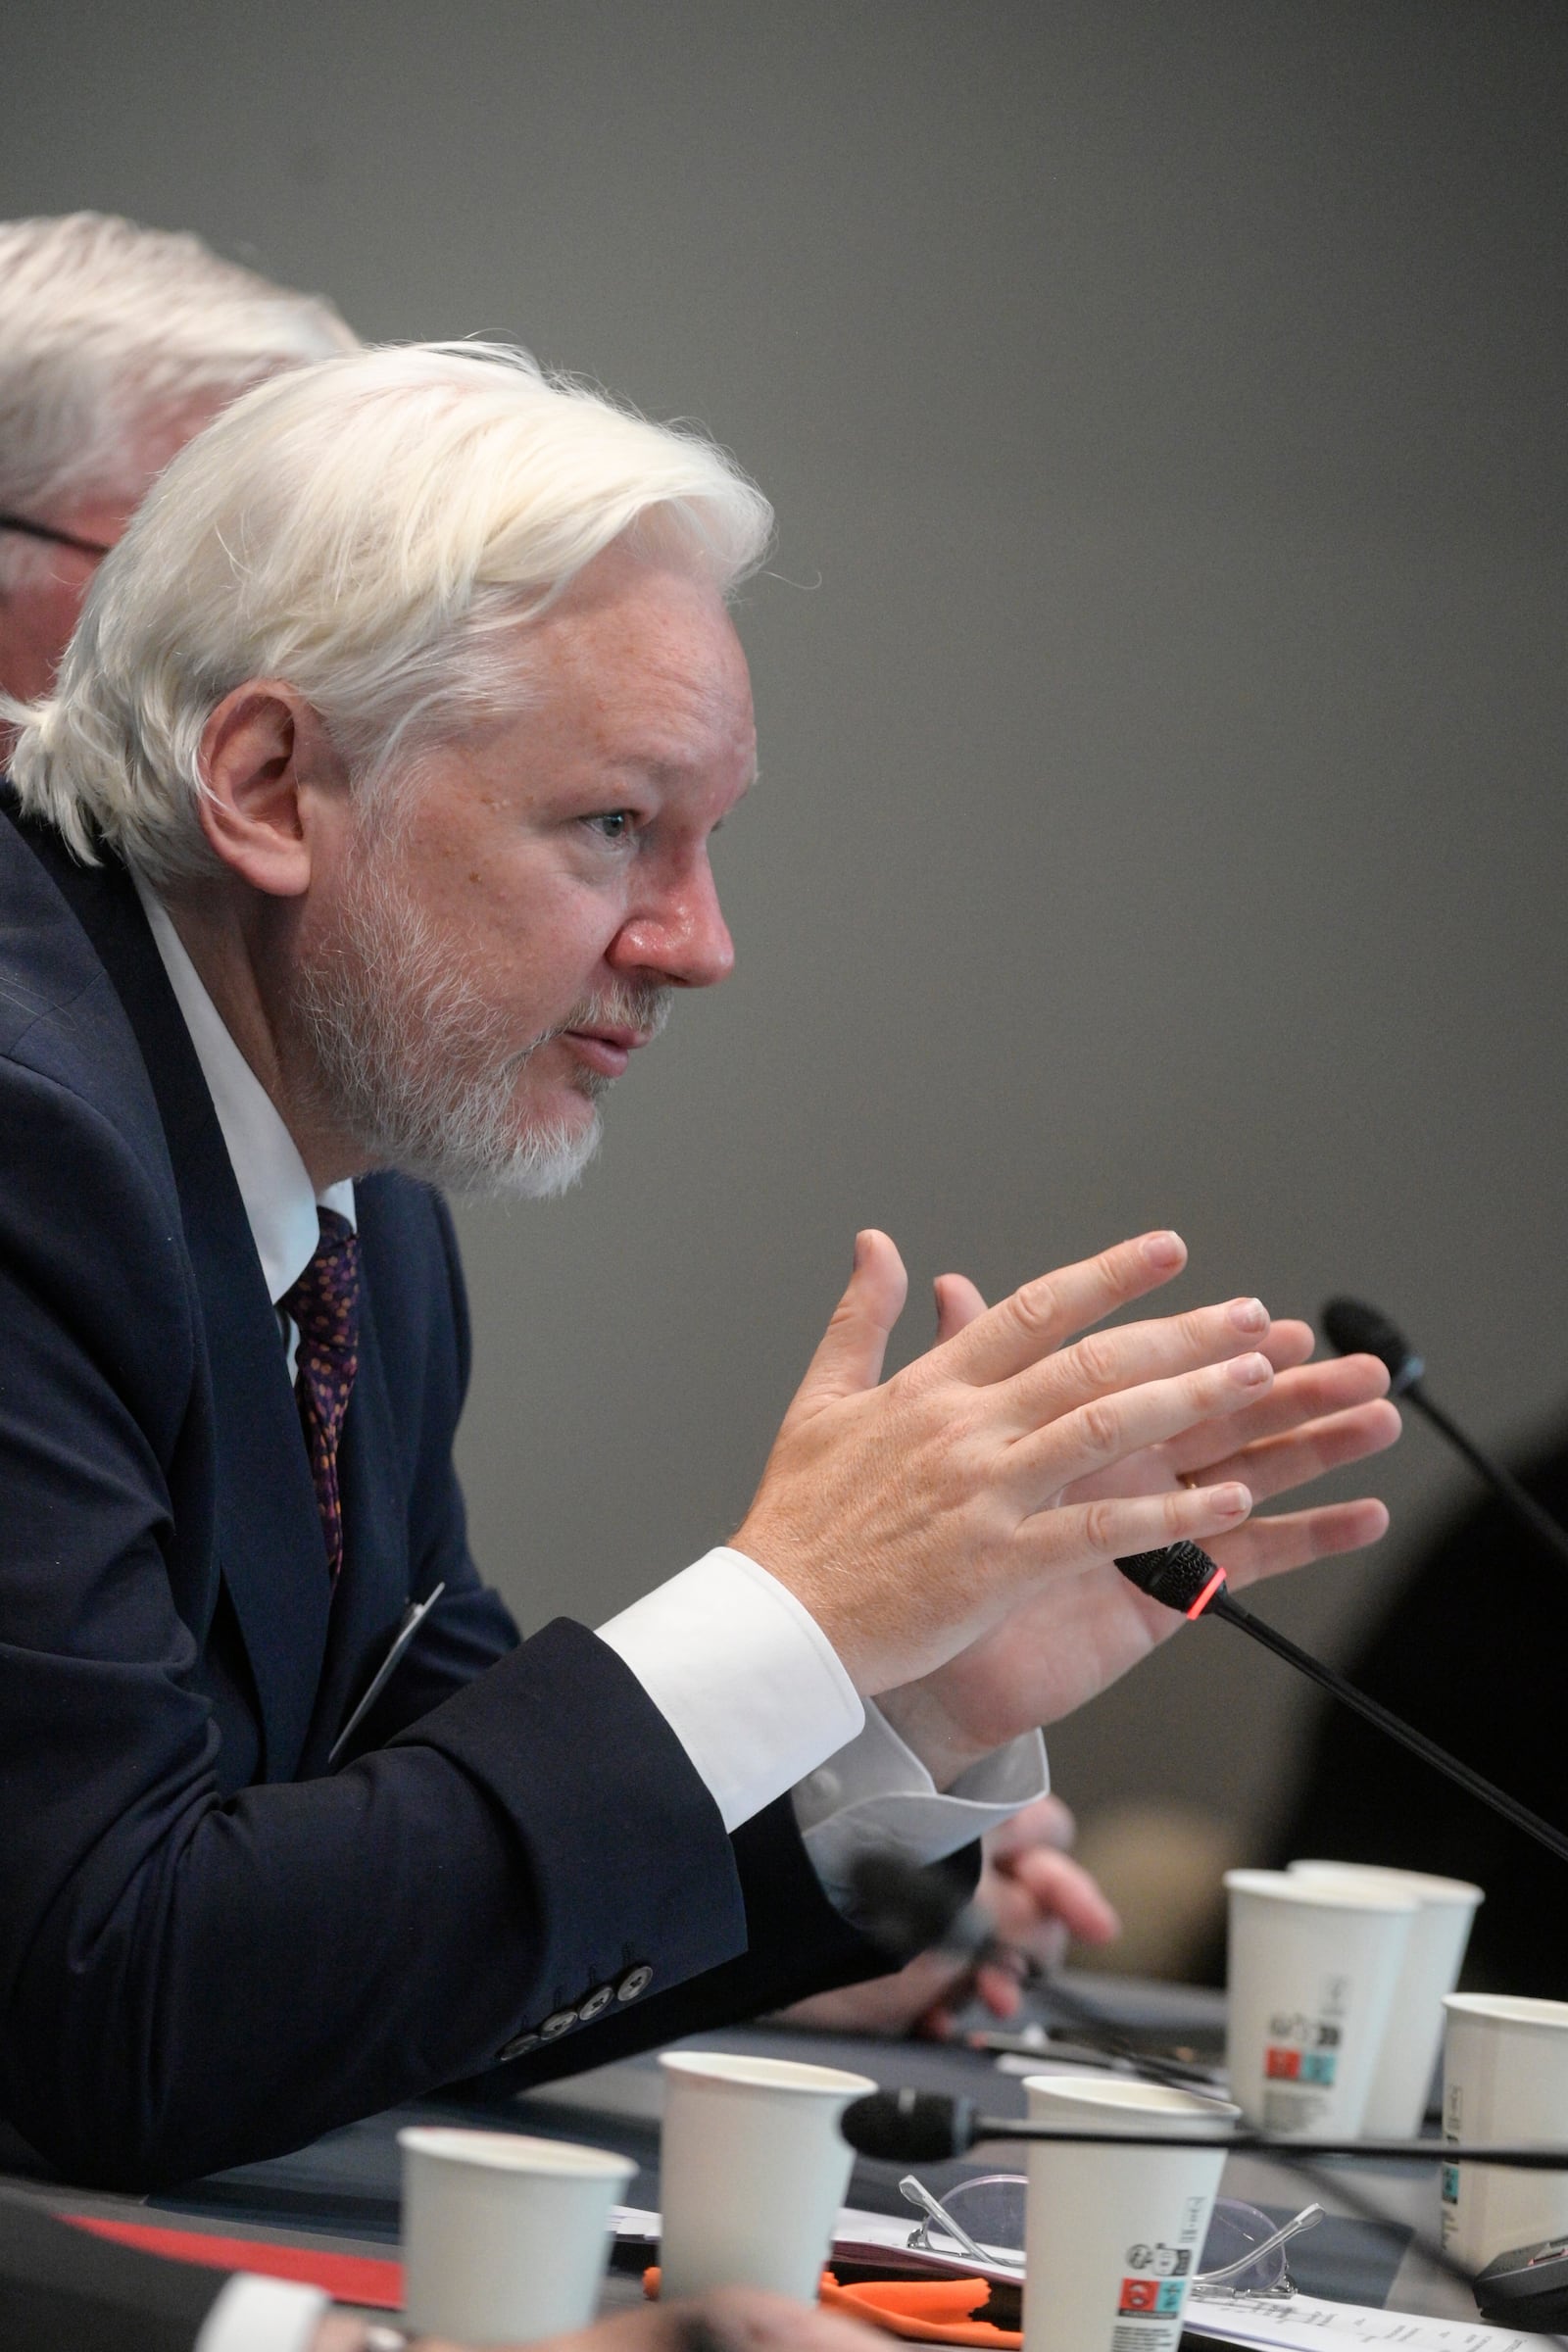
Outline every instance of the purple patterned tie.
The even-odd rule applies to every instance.
[[[353,1227],[336,1210],[318,1208],[320,1236],[316,1251],[301,1276],[277,1303],[299,1328],[296,1391],[332,1580],[339,1574],[343,1553],[342,1515],[337,1473],[338,1439],[358,1366],[360,1265],[358,1237]]]

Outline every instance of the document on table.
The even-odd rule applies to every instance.
[[[1461,2320],[1433,2319],[1325,2301],[1298,2295],[1275,2302],[1207,2299],[1192,2294],[1184,2318],[1184,2330],[1198,2337],[1250,2347],[1269,2347],[1274,2352],[1332,2352],[1339,2347],[1397,2347],[1399,2352],[1561,2352],[1562,2339]]]

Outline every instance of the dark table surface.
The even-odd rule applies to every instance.
[[[142,2202],[86,2195],[70,2198],[74,2210],[135,2212],[224,2234],[305,2242],[325,2251],[385,2254],[397,2244],[400,2195],[397,2131],[410,2122],[445,2121],[593,2142],[621,2151],[639,2166],[623,2202],[658,2211],[658,2145],[662,2078],[653,2052],[518,2097],[468,2091],[387,2112],[329,2134],[289,2156],[225,2172]],[[1331,2217],[1291,2248],[1292,2277],[1304,2294],[1475,2320],[1474,2307],[1461,2287],[1434,2271],[1412,2242],[1412,2231],[1436,2231],[1438,2215],[1437,2165],[1323,2166],[1306,2181],[1293,2166],[1240,2154],[1229,2160],[1222,2191],[1284,2217],[1315,2198]],[[891,2042],[858,2035],[831,2035],[763,2024],[695,2037],[690,2046],[788,2055],[868,2074],[886,2087],[912,2087],[970,2097],[992,2114],[1022,2117],[1027,2107],[1021,2076],[1050,2067],[1035,2057],[1003,2058],[957,2043]],[[1224,2016],[1221,1995],[1098,1977],[1081,1982],[1088,1999],[1142,2046],[1176,2045],[1199,2057],[1218,2054]],[[847,2202],[864,2210],[912,2218],[896,2185],[905,2166],[858,2160]],[[921,2177],[936,2193],[973,2173],[1023,2170],[1024,2150],[1016,2143],[997,2143],[960,2163],[920,2167]],[[635,2280],[611,2278],[607,2307],[636,2299]],[[1384,2219],[1379,2226],[1361,2217],[1354,2200],[1370,2195]]]

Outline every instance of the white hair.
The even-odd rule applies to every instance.
[[[575,382],[546,377],[527,354],[505,345],[407,345],[356,353],[273,379],[240,398],[173,460],[97,573],[51,699],[30,707],[0,701],[0,713],[22,729],[10,767],[24,808],[52,823],[85,861],[101,837],[154,883],[217,870],[198,820],[201,734],[217,703],[250,677],[286,680],[320,713],[358,788],[388,774],[474,714],[520,701],[516,632],[604,549],[623,538],[710,580],[723,595],[763,557],[773,521],[767,502],[721,450],[694,429],[656,425]]]
[[[137,443],[148,431],[174,425],[185,412],[224,402],[272,373],[354,349],[358,340],[326,300],[284,289],[214,253],[195,235],[149,229],[115,216],[81,214],[0,222],[0,509],[41,520],[87,493],[135,499],[145,486]],[[48,561],[47,551],[8,533],[0,543],[0,580],[10,581],[30,561]]]

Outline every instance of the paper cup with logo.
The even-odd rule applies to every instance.
[[[662,2297],[697,2294],[724,2284],[750,2285],[814,2303],[854,2158],[837,2126],[846,2106],[878,2086],[858,2074],[786,2060],[701,2051],[674,2051],[661,2056],[667,2082],[662,2141]]]
[[[1368,1886],[1327,1886],[1282,1872],[1239,1870],[1225,1874],[1229,1910],[1227,2054],[1230,2090],[1249,2122],[1274,2132],[1346,2136],[1359,2133],[1417,1906],[1414,1897]]]
[[[1445,2001],[1443,2135],[1446,2142],[1568,2142],[1568,2003],[1518,1996],[1451,1993]],[[1470,2271],[1482,2268],[1499,2253],[1568,2232],[1568,2172],[1519,2172],[1480,2164],[1444,2165],[1442,2182],[1442,2232],[1445,2249]]]
[[[1176,2088],[1119,2078],[1052,2076],[1025,2079],[1031,2120],[1066,2131],[1103,2131],[1131,2136],[1160,2132],[1200,2133],[1214,2140],[1213,2148],[1117,2147],[1039,2140],[1029,2142],[1023,2352],[1176,2352],[1188,2290],[1200,2255],[1237,2108]]]
[[[406,2314],[413,2329],[477,2346],[525,2342],[582,2328],[594,2316],[609,2254],[611,2210],[637,2169],[629,2159],[607,2150],[504,2132],[418,2127],[398,2132],[403,2158],[403,2249]]]
[[[1396,1894],[1410,1893],[1417,1904],[1361,2127],[1370,2137],[1411,2137],[1420,2132],[1443,2039],[1443,2000],[1456,1985],[1475,1913],[1484,1896],[1482,1888],[1467,1882],[1377,1866],[1306,1860],[1291,1862],[1288,1872],[1316,1884],[1384,1886]]]

